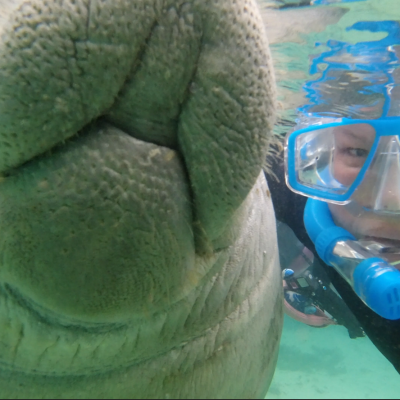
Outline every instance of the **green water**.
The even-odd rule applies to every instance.
[[[318,398],[381,398],[394,399],[400,397],[400,377],[392,366],[367,338],[350,340],[346,328],[338,326],[332,326],[320,329],[310,327],[286,317],[277,369],[267,398],[291,398],[295,399]],[[305,83],[320,79],[324,71],[324,65],[320,63],[318,72],[311,74],[310,67],[312,60],[330,49],[326,44],[330,39],[352,45],[362,42],[378,42],[389,35],[383,31],[372,32],[346,29],[356,23],[364,21],[400,21],[400,0],[372,0],[344,3],[337,3],[327,6],[276,9],[283,1],[265,0],[263,4],[271,8],[264,12],[265,21],[270,38],[278,86],[279,118],[275,131],[278,134],[284,134],[292,129],[298,116],[297,108],[310,103],[303,88]],[[325,99],[329,98],[332,89],[333,104],[321,110],[331,111],[344,116],[353,116],[360,112],[350,108],[348,104],[364,105],[361,117],[379,118],[383,108],[370,106],[382,101],[382,96],[365,90],[365,85],[360,85],[364,75],[359,71],[355,71],[353,81],[342,83],[343,89],[334,82],[324,85]],[[400,66],[394,64],[390,75],[394,79],[392,93],[400,99]],[[400,34],[396,42],[386,50],[399,54]],[[400,106],[392,105],[390,115],[400,115]],[[343,62],[346,55],[342,54],[339,61]],[[328,61],[335,62],[335,54]],[[348,98],[349,94],[354,97],[350,102]]]

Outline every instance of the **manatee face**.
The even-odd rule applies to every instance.
[[[263,397],[273,375],[281,327],[281,292],[273,211],[264,179],[260,171],[265,156],[274,115],[274,89],[267,43],[256,5],[252,0],[136,0],[0,0],[0,398],[108,397],[117,398],[185,397]]]

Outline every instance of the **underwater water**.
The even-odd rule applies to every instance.
[[[330,326],[326,328],[318,329],[305,325],[285,316],[284,328],[282,336],[277,368],[266,399],[367,399],[371,398],[390,399],[398,399],[400,392],[400,379],[399,375],[389,362],[375,347],[368,338],[350,339],[346,329],[340,326]]]
[[[298,121],[300,113],[317,113],[321,116],[364,118],[374,119],[384,115],[400,115],[400,3],[396,0],[318,0],[310,1],[313,5],[297,7],[293,6],[310,2],[275,0],[260,0],[273,58],[278,90],[279,121],[276,125],[276,134],[286,134]],[[282,4],[291,4],[291,7],[282,7]],[[390,92],[392,101],[387,101]]]
[[[260,2],[264,8],[263,14],[270,41],[278,87],[279,119],[275,129],[276,134],[283,135],[317,117],[342,117],[375,119],[384,116],[400,116],[400,0],[265,0]],[[285,316],[285,321],[278,364],[267,398],[400,398],[400,376],[368,338],[349,339],[347,330],[340,326],[331,326],[321,329],[310,327]]]

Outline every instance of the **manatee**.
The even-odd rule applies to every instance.
[[[269,145],[275,112],[275,88],[267,39],[257,4],[252,0],[0,0],[0,398],[260,398],[266,394],[275,368],[282,325],[282,293],[273,208],[262,168]]]

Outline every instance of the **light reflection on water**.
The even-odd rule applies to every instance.
[[[400,0],[260,0],[264,7],[263,15],[270,41],[278,87],[279,117],[274,133],[285,134],[307,115],[372,119],[387,115],[400,116]],[[337,326],[321,329],[311,328],[286,317],[278,366],[267,398],[400,398],[400,377],[392,366],[367,338],[350,340],[345,328]]]
[[[324,116],[330,116],[374,119],[384,115],[400,115],[400,5],[398,0],[314,0],[313,5],[309,1],[264,0],[264,17],[270,41],[278,87],[278,96],[280,112],[276,132],[282,134],[291,129],[299,115],[298,109],[305,113],[312,113]],[[391,92],[391,101],[387,100]]]

